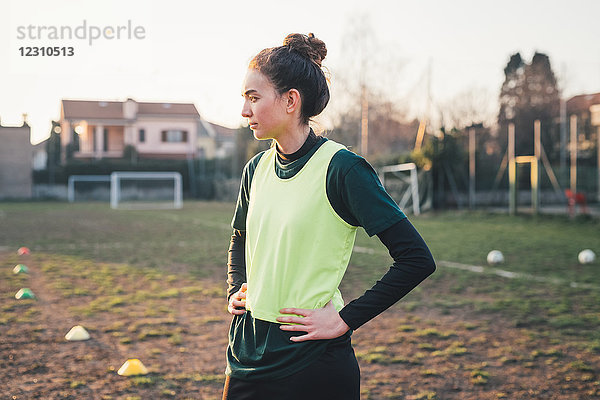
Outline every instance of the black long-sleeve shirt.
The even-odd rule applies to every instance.
[[[435,270],[434,260],[424,241],[403,213],[382,186],[375,172],[365,159],[347,150],[341,150],[333,156],[328,168],[326,186],[328,200],[336,213],[350,225],[363,227],[370,236],[376,235],[386,247],[394,261],[385,275],[370,289],[340,310],[340,316],[353,331],[388,308],[408,293]],[[230,332],[230,345],[228,351],[228,374],[243,379],[275,379],[292,373],[320,355],[326,349],[327,341],[313,341],[294,343],[289,341],[289,332],[281,331],[276,324],[265,321],[256,320],[248,312],[240,316],[235,316]],[[228,298],[237,291],[246,280],[245,269],[245,224],[253,173],[263,153],[259,153],[245,166],[236,210],[232,223],[234,230],[230,244],[228,260]],[[276,174],[283,179],[290,178],[298,172],[326,139],[315,135],[312,131],[304,144],[295,154],[287,155],[279,153],[276,162]],[[348,340],[343,337],[338,340]]]

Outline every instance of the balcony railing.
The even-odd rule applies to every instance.
[[[102,151],[98,152],[78,151],[73,153],[74,158],[119,158],[123,157],[123,150],[118,150],[116,151]]]

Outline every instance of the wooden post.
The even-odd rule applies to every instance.
[[[516,187],[516,173],[515,150],[515,126],[513,122],[508,125],[508,154],[509,198],[509,215],[516,215],[517,194]]]
[[[597,149],[596,147],[597,155],[597,163],[598,183],[598,200],[600,203],[600,126],[598,126],[597,129]]]
[[[475,158],[476,152],[476,148],[475,129],[470,127],[469,132],[469,208],[474,210],[476,199],[475,200],[476,186],[475,173],[476,169],[476,162]]]
[[[361,115],[361,155],[366,158],[368,151],[368,102],[366,90],[365,86],[363,84],[362,91],[362,102],[361,106],[362,110]]]
[[[577,115],[571,115],[570,120],[570,154],[571,158],[570,177],[570,188],[573,194],[577,193]]]
[[[531,193],[532,201],[532,209],[533,215],[537,215],[539,212],[539,185],[538,181],[539,175],[539,164],[538,160],[532,160],[531,164],[531,172],[530,170],[531,177],[532,195]]]
[[[560,104],[560,151],[559,156],[560,164],[560,170],[559,175],[561,183],[565,182],[566,178],[567,146],[568,148],[567,133],[567,120],[566,105],[566,101],[561,95]]]
[[[531,176],[532,204],[533,214],[537,215],[539,211],[540,199],[539,192],[540,172],[539,166],[541,155],[541,124],[540,120],[534,120],[534,155],[535,159],[531,166]]]

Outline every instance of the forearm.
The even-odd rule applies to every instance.
[[[408,220],[404,219],[396,224],[377,235],[382,242],[388,249],[395,262],[383,277],[370,289],[365,292],[362,296],[346,305],[340,312],[340,316],[350,328],[356,329],[394,304],[408,293],[435,271],[435,262],[427,246],[419,234]]]
[[[246,280],[245,251],[245,231],[234,230],[231,240],[228,255],[228,263],[227,282],[228,284],[227,299],[229,299],[233,293],[238,291]]]

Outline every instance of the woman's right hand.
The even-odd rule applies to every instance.
[[[239,291],[238,291],[231,296],[229,300],[228,309],[229,312],[234,315],[241,315],[246,312],[245,307],[246,300],[247,283],[243,283]]]

